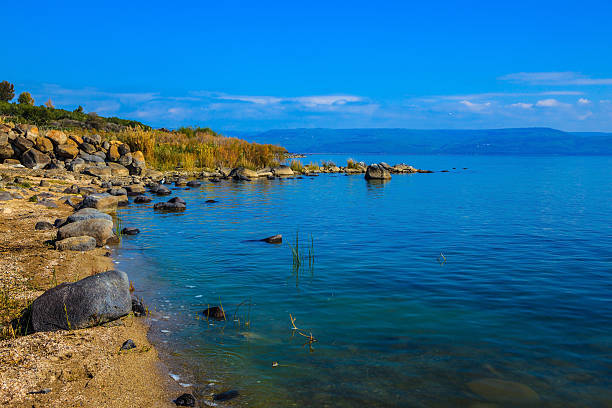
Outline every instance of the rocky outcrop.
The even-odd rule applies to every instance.
[[[45,292],[31,304],[31,318],[32,326],[35,331],[49,331],[78,329],[94,326],[117,319],[130,313],[132,305],[129,289],[129,282],[128,277],[125,273],[117,271],[110,271],[94,275],[73,283],[63,283]]]
[[[288,166],[282,165],[284,166],[280,166],[272,168],[271,170],[274,175],[278,177],[287,177],[294,176],[295,174],[292,169]]]
[[[387,180],[391,179],[391,175],[389,171],[385,168],[378,164],[373,164],[368,166],[366,170],[365,177],[368,180]]]
[[[103,141],[101,137],[95,134],[87,135],[82,138],[75,134],[68,134],[63,131],[54,129],[40,132],[36,126],[20,124],[13,127],[3,124],[0,128],[0,161],[11,160],[16,160],[26,167],[33,169],[67,169],[74,172],[86,173],[95,177],[106,179],[112,177],[144,176],[147,171],[144,155],[141,151],[131,152],[129,146],[119,141]]]

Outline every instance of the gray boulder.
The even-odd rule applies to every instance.
[[[119,201],[119,197],[113,196],[107,193],[98,193],[86,196],[81,203],[80,208],[93,208],[104,211],[110,211],[116,209]]]
[[[110,195],[117,196],[124,196],[128,194],[128,193],[125,188],[121,188],[115,187],[116,188],[111,188],[107,191]]]
[[[66,224],[59,229],[57,235],[57,240],[62,240],[66,238],[84,236],[89,236],[95,238],[98,246],[103,246],[109,238],[114,237],[113,228],[113,222],[105,219],[96,218],[92,219],[86,219]]]
[[[51,161],[51,158],[47,155],[35,149],[30,149],[24,153],[21,160],[24,166],[34,170],[41,169],[48,165]]]
[[[168,202],[156,203],[154,206],[154,210],[166,211],[171,212],[176,212],[183,211],[186,209],[186,205],[184,202],[176,201],[174,202]]]
[[[84,220],[93,219],[102,219],[112,221],[112,217],[109,215],[93,208],[84,208],[67,217],[66,224]]]
[[[275,167],[271,169],[272,173],[276,176],[279,177],[285,177],[294,176],[294,172],[293,171],[290,167],[285,165],[280,165],[282,166]]]
[[[109,271],[88,277],[73,283],[63,283],[45,292],[31,304],[31,316],[32,326],[35,331],[49,331],[86,328],[94,326],[117,319],[130,313],[132,306],[130,294],[128,277],[125,273],[117,271]]]
[[[146,191],[144,185],[140,184],[133,184],[125,187],[128,196],[136,196],[144,194]]]
[[[377,164],[373,164],[368,166],[366,170],[365,177],[368,180],[387,180],[391,179],[391,175],[389,171],[383,167]]]
[[[88,236],[81,236],[79,237],[74,237],[66,238],[62,240],[55,242],[55,249],[62,251],[68,250],[75,251],[88,251],[92,250],[96,248],[96,242],[95,238]]]

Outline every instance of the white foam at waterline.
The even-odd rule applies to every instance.
[[[217,404],[213,402],[206,400],[204,400],[204,403],[209,406],[217,406]]]
[[[200,298],[204,295],[196,295],[195,298]]]
[[[178,382],[178,381],[180,378],[180,376],[172,373],[169,373],[169,376],[174,379],[174,380]]]
[[[170,333],[170,331],[168,330],[162,330],[164,329],[160,330],[162,333]]]
[[[194,288],[197,286],[192,285],[188,285],[185,287],[190,288]]]
[[[193,384],[185,383],[179,383],[180,386],[187,388],[193,386]]]

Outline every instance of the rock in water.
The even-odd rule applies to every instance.
[[[186,205],[184,203],[178,202],[167,202],[163,203],[156,203],[154,206],[154,210],[169,211],[176,212],[180,211],[184,211],[186,209]]]
[[[194,396],[191,394],[185,393],[178,397],[174,402],[177,406],[195,407],[195,401],[196,403]]]
[[[49,331],[75,329],[90,327],[114,320],[128,314],[132,308],[128,277],[124,272],[114,271],[109,271],[94,275],[73,283],[63,283],[45,292],[31,304],[31,314],[32,326],[35,331]]]
[[[138,228],[130,227],[125,227],[124,229],[123,227],[122,234],[125,235],[136,235],[140,233],[140,231]]]
[[[56,249],[62,251],[66,250],[77,251],[89,251],[95,249],[97,244],[95,238],[88,236],[81,236],[75,237],[66,238],[62,240],[54,242]]]
[[[87,219],[67,224],[61,227],[58,231],[57,236],[57,240],[61,240],[72,237],[89,236],[95,238],[98,246],[103,246],[109,238],[113,237],[113,222],[105,219]]]
[[[489,401],[503,404],[522,405],[530,405],[537,404],[540,400],[538,394],[532,389],[526,385],[510,381],[492,378],[486,378],[468,382],[467,386],[470,390],[479,396]]]
[[[239,396],[239,392],[236,390],[230,390],[225,392],[213,395],[213,400],[218,401],[226,401],[230,400]]]
[[[138,195],[140,196],[136,196],[134,200],[134,203],[148,203],[152,201],[152,198],[144,195]]]
[[[225,314],[222,308],[215,306],[204,310],[203,313],[206,317],[217,320],[225,320]]]
[[[193,188],[202,186],[201,185],[201,183],[199,181],[195,180],[190,180],[192,181],[187,182],[187,186]]]
[[[281,244],[282,242],[282,235],[278,234],[280,235],[277,235],[269,237],[262,239],[262,241],[273,244]]]
[[[366,170],[365,177],[368,180],[387,180],[391,179],[391,175],[389,171],[383,167],[377,164],[373,164],[368,166]]]

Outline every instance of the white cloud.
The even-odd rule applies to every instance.
[[[511,81],[513,82],[526,83],[534,85],[612,85],[612,78],[592,78],[579,73],[567,71],[568,72],[523,72],[508,74],[498,78],[501,80]]]
[[[363,100],[362,97],[351,95],[321,95],[309,96],[287,97],[260,96],[238,95],[228,95],[224,94],[222,95],[214,96],[215,99],[245,102],[261,105],[271,105],[285,103],[295,103],[309,107],[319,106],[342,105],[353,102],[359,102]]]
[[[590,112],[590,111],[585,114],[578,117],[578,119],[582,121],[592,116],[593,114],[594,113]]]
[[[537,101],[536,106],[539,107],[557,107],[565,105],[555,99],[543,99],[545,100],[541,100]]]
[[[585,98],[582,98],[578,99],[578,104],[583,105],[587,105],[591,103],[591,101]]]
[[[514,103],[509,106],[519,108],[526,109],[531,109],[534,105],[531,103],[524,103],[520,102],[518,103]]]
[[[466,100],[463,100],[459,102],[470,110],[476,112],[480,112],[490,107],[491,103],[490,102],[482,103],[474,103],[470,101]]]

